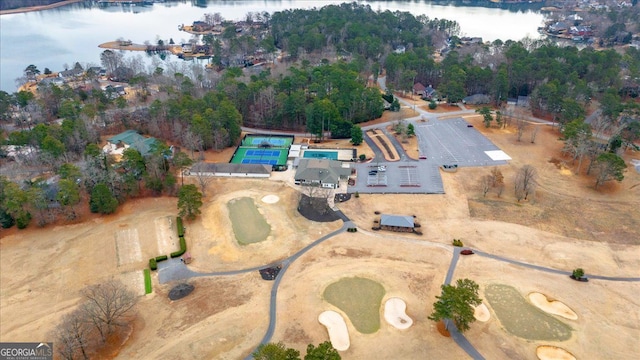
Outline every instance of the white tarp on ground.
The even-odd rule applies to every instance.
[[[631,162],[633,166],[634,164],[635,169],[639,174],[640,172],[640,160],[636,159],[632,159]]]
[[[489,156],[493,161],[507,160],[511,160],[512,158],[505,153],[504,151],[500,150],[494,150],[492,151],[485,151],[485,154]]]

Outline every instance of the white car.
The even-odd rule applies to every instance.
[[[378,171],[384,172],[385,170],[386,172],[386,167],[385,165],[382,165],[378,166]]]

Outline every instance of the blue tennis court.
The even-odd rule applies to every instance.
[[[241,146],[236,149],[236,150],[230,162],[232,163],[253,164],[285,165],[287,160],[288,153],[288,149],[274,149],[252,148]]]
[[[243,164],[260,164],[273,165],[277,165],[278,161],[276,158],[276,160],[268,159],[249,159],[245,158],[240,162]]]
[[[279,157],[280,155],[280,150],[262,150],[258,149],[252,150],[254,149],[250,150],[246,150],[245,156],[249,157],[253,156],[272,157]]]

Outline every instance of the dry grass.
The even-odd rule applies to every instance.
[[[273,341],[279,341],[304,352],[307,344],[327,341],[327,331],[317,322],[317,316],[329,306],[321,297],[325,287],[346,276],[366,277],[382,284],[388,297],[401,297],[407,304],[407,315],[416,321],[410,329],[401,332],[382,321],[375,334],[359,334],[348,321],[352,345],[342,358],[415,358],[464,359],[464,352],[438,333],[436,324],[427,319],[451,259],[451,239],[460,237],[465,245],[518,260],[565,270],[583,267],[587,273],[614,276],[639,276],[640,175],[630,170],[622,183],[611,182],[597,191],[593,187],[593,177],[575,173],[575,165],[561,156],[557,130],[542,126],[534,145],[529,141],[517,142],[514,129],[485,129],[477,115],[466,118],[514,159],[501,167],[507,186],[501,198],[492,193],[483,198],[477,182],[490,169],[470,168],[442,174],[446,195],[364,195],[336,205],[360,227],[358,233],[344,233],[325,241],[292,263],[285,274],[277,294],[278,316]],[[146,267],[146,259],[157,255],[161,244],[153,227],[156,220],[176,215],[176,198],[152,198],[129,201],[115,215],[85,217],[85,222],[1,233],[0,245],[0,341],[31,341],[46,338],[62,317],[79,303],[79,289],[111,277],[124,278],[132,271]],[[250,354],[267,330],[271,282],[262,281],[257,272],[236,276],[192,279],[196,289],[189,297],[172,303],[165,296],[173,284],[160,285],[154,275],[154,294],[143,297],[134,331],[116,358],[243,358]],[[315,240],[342,225],[339,221],[323,225],[309,221],[297,214],[298,191],[285,183],[270,180],[216,179],[209,186],[201,217],[187,225],[187,242],[195,261],[188,266],[197,271],[221,271],[252,267],[284,259]],[[579,318],[571,324],[575,335],[560,344],[578,358],[604,358],[631,359],[637,356],[633,345],[640,336],[637,314],[640,284],[592,280],[586,285],[559,275],[530,270],[474,255],[460,259],[453,278],[470,278],[479,283],[482,297],[488,284],[501,283],[515,288],[521,295],[536,291],[557,299],[576,311]],[[486,358],[532,358],[541,342],[524,340],[507,332],[493,316],[487,323],[474,323],[466,335]],[[230,199],[249,196],[266,211],[262,213],[274,231],[266,241],[241,247],[234,240],[226,204]],[[422,225],[423,236],[370,231],[376,212],[414,215]],[[533,202],[517,203],[511,190],[516,170],[527,163],[538,169],[539,187]],[[138,229],[142,260],[118,267],[115,233],[127,229]],[[206,160],[229,159],[234,149],[204,153]],[[273,193],[281,199],[277,204],[260,203],[261,197]],[[628,152],[626,159],[639,156]]]

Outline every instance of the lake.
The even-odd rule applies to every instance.
[[[17,90],[15,80],[23,75],[23,70],[30,64],[35,64],[41,72],[46,67],[54,71],[62,71],[65,67],[72,68],[75,63],[100,65],[100,55],[104,49],[97,48],[99,44],[121,38],[137,43],[151,42],[156,43],[158,39],[173,39],[176,43],[187,42],[191,35],[178,30],[178,26],[202,19],[205,13],[220,13],[224,19],[240,20],[249,12],[274,12],[288,9],[321,7],[330,4],[338,4],[345,1],[274,0],[220,1],[195,0],[164,2],[143,6],[127,6],[123,5],[100,7],[88,1],[36,12],[0,15],[0,89],[11,93]],[[538,38],[537,28],[542,25],[544,17],[539,11],[481,7],[458,6],[452,3],[439,4],[417,1],[358,1],[364,4],[368,4],[375,10],[407,11],[415,15],[425,15],[431,18],[441,18],[458,21],[463,36],[477,36],[486,41],[513,39],[519,40],[525,37]],[[154,59],[154,66],[162,60]],[[170,62],[177,59],[170,57]]]

